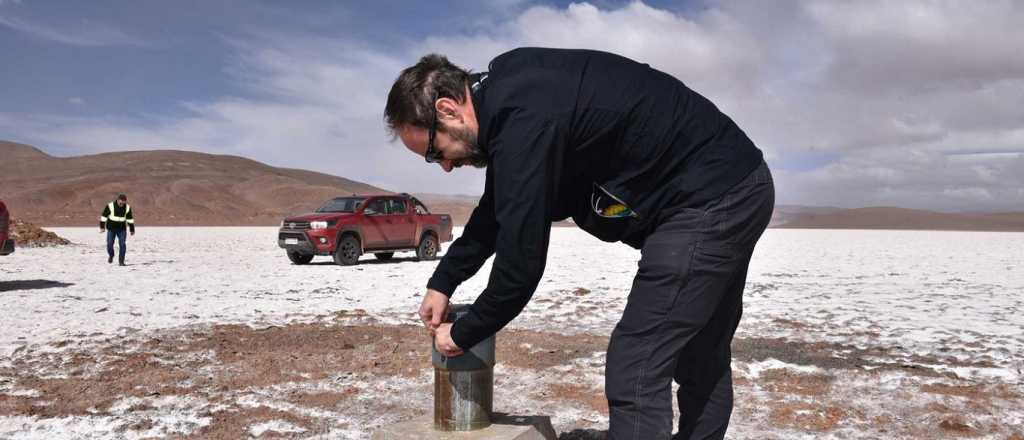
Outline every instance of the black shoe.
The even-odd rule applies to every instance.
[[[125,262],[123,260],[119,260],[119,266],[126,266]]]
[[[108,263],[112,263],[114,257],[112,256],[108,256]]]

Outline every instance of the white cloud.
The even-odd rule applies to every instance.
[[[1024,29],[1019,25],[1024,19],[1024,9],[1020,3],[1006,0],[972,4],[962,2],[913,0],[897,2],[873,0],[858,2],[809,2],[805,10],[816,20],[822,35],[844,55],[835,66],[834,72],[839,83],[872,90],[886,90],[885,85],[890,84],[900,87],[923,86],[960,80],[969,81],[1020,78],[1024,73],[1024,58],[1019,56],[1020,42],[1024,40]]]
[[[717,103],[747,131],[775,164],[785,164],[808,153],[833,155],[840,161],[803,174],[781,170],[780,201],[845,206],[886,204],[947,209],[1020,209],[1024,204],[1018,190],[1024,183],[1013,176],[1020,161],[990,168],[982,174],[956,160],[946,160],[947,154],[968,151],[1024,152],[1024,58],[1016,55],[1024,35],[1024,4],[1003,1],[970,5],[956,2],[837,2],[807,1],[781,4],[769,9],[756,2],[724,2],[687,18],[636,2],[616,10],[602,10],[588,4],[575,4],[563,9],[536,6],[490,34],[432,38],[422,49],[446,52],[473,65],[484,65],[489,54],[520,45],[592,48],[617,52],[671,73]]]
[[[4,26],[44,40],[75,46],[91,47],[114,46],[147,46],[147,41],[131,36],[116,28],[103,24],[84,20],[67,24],[62,29],[27,21],[19,18],[0,16],[0,26]]]
[[[206,151],[239,154],[280,165],[310,168],[400,190],[479,193],[483,177],[479,171],[461,169],[447,176],[387,139],[381,119],[385,95],[398,72],[429,51],[444,53],[457,63],[481,71],[497,53],[522,45],[586,48],[614,51],[675,75],[730,114],[765,151],[775,168],[780,202],[844,206],[893,205],[941,209],[1021,209],[1024,196],[1024,58],[1016,55],[1024,38],[1024,4],[1010,1],[977,2],[911,1],[830,2],[809,0],[765,5],[761,2],[727,1],[685,16],[636,2],[611,10],[580,2],[564,8],[535,6],[514,14],[496,26],[463,34],[441,33],[403,47],[380,49],[365,42],[286,34],[261,33],[229,40],[236,54],[225,68],[246,93],[184,104],[181,117],[155,120],[0,115],[0,128],[12,132],[44,133],[45,141],[70,148],[91,145],[95,149],[185,146]]]
[[[1024,204],[1024,160],[1024,151],[1013,153],[948,155],[909,149],[895,154],[884,151],[848,156],[818,169],[803,173],[777,173],[779,203],[793,203],[813,200],[825,205],[856,207],[881,205],[956,211],[985,210],[1019,210]]]
[[[76,105],[81,105],[85,103],[84,99],[80,97],[71,97],[67,99],[68,103]]]
[[[596,49],[618,53],[674,74],[687,81],[739,90],[748,90],[762,60],[750,35],[741,31],[741,24],[716,10],[711,10],[694,19],[686,18],[636,2],[615,10],[602,10],[588,3],[574,3],[563,9],[541,6],[530,8],[492,33],[466,36],[440,36],[429,39],[419,48],[420,52],[435,51],[449,54],[451,58],[469,65],[485,68],[489,60],[500,53],[518,46],[537,46]]]

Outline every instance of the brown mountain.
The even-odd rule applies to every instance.
[[[13,217],[46,226],[96,225],[103,206],[122,192],[127,194],[141,225],[275,225],[286,215],[312,210],[328,198],[352,193],[369,194],[390,193],[385,190],[349,179],[303,170],[274,167],[242,157],[179,151],[131,151],[72,157],[53,157],[32,146],[0,141],[0,198],[9,206]]]
[[[870,207],[866,208],[826,210],[822,212],[801,212],[788,214],[786,221],[776,226],[782,228],[852,229],[961,230],[992,231],[1024,231],[1024,212],[986,213],[948,213],[892,207]]]
[[[778,227],[810,215],[816,215],[831,214],[843,210],[842,208],[832,207],[824,207],[793,205],[775,205],[769,227]]]

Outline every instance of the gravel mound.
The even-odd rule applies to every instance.
[[[11,233],[18,247],[48,247],[66,245],[70,244],[70,241],[61,237],[54,233],[43,229],[31,223],[20,220],[12,220],[11,225]]]

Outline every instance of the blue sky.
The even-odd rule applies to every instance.
[[[780,202],[851,207],[889,205],[946,210],[1024,210],[1024,95],[1024,58],[1017,53],[1024,38],[1024,4],[1017,2],[874,1],[840,2],[797,0],[770,3],[751,1],[548,2],[517,0],[415,2],[98,1],[76,2],[0,0],[0,139],[33,144],[54,155],[65,156],[111,151],[170,148],[245,156],[275,165],[327,172],[401,191],[477,194],[482,190],[482,172],[462,169],[447,176],[388,140],[380,119],[387,90],[398,71],[428,52],[442,52],[463,66],[481,71],[493,56],[517,46],[583,47],[617,52],[671,73],[708,97],[739,123],[765,152],[775,172]]]
[[[238,52],[228,41],[275,33],[358,40],[382,50],[430,35],[430,25],[445,15],[439,9],[428,7],[428,2],[299,2],[195,1],[155,2],[99,1],[82,2],[6,1],[0,10],[0,50],[8,60],[17,60],[0,71],[0,79],[4,86],[3,111],[47,112],[74,115],[106,114],[167,116],[175,114],[181,101],[201,101],[225,95],[245,95],[237,80],[224,72]],[[78,97],[89,106],[74,106],[67,98]],[[477,2],[465,2],[456,8],[461,11]],[[402,3],[418,6],[411,10]]]

